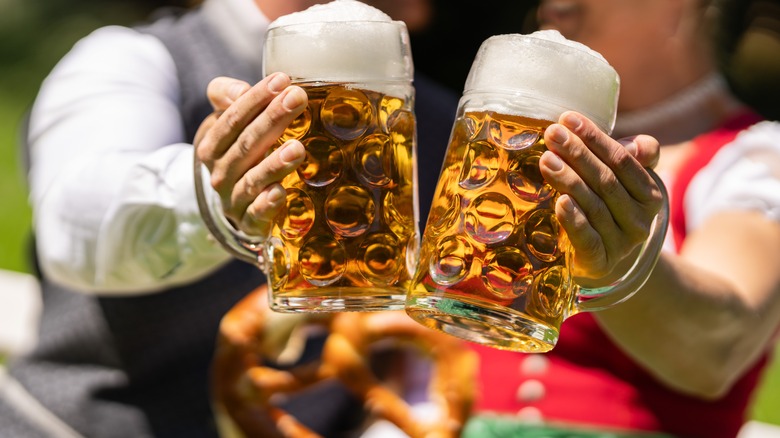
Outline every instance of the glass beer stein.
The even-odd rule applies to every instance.
[[[276,218],[268,240],[253,239],[232,229],[212,205],[205,217],[214,235],[237,256],[259,265],[267,274],[271,309],[284,312],[358,311],[402,309],[419,248],[419,234],[416,177],[416,124],[413,109],[412,63],[407,30],[403,22],[394,21],[374,8],[358,2],[332,2],[281,18],[270,25],[263,49],[263,75],[283,71],[308,94],[308,107],[286,130],[275,147],[291,139],[300,139],[306,150],[306,160],[280,183],[286,188],[286,205]]]
[[[554,31],[543,31],[528,35],[500,35],[486,39],[475,58],[462,96],[421,245],[420,258],[407,301],[406,312],[421,324],[468,340],[502,349],[529,352],[546,352],[555,346],[562,321],[576,312],[597,310],[624,301],[645,283],[657,260],[667,227],[668,204],[655,219],[653,229],[634,266],[623,277],[607,287],[589,289],[572,282],[573,251],[553,209],[559,194],[543,181],[538,162],[545,148],[543,133],[565,110],[575,110],[587,116],[609,135],[614,125],[619,87],[619,76],[601,56],[582,45],[570,42]],[[661,180],[650,172],[663,191]]]

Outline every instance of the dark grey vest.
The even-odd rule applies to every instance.
[[[193,284],[150,295],[112,298],[89,296],[60,287],[41,276],[44,306],[39,344],[34,352],[9,364],[10,373],[46,407],[76,430],[88,437],[216,437],[216,432],[209,403],[209,368],[220,319],[240,298],[265,281],[263,274],[253,266],[235,260],[211,276]],[[208,82],[216,76],[232,76],[253,83],[259,79],[259,74],[232,54],[199,11],[168,13],[150,25],[137,29],[158,37],[170,51],[177,66],[182,95],[180,107],[188,138],[192,139],[200,122],[212,111],[204,93]],[[416,81],[421,205],[424,220],[435,187],[457,102],[457,97],[419,77]],[[342,388],[331,384],[290,402],[289,408],[300,420],[325,436],[340,436],[358,421],[359,403]],[[43,436],[11,409],[0,402],[0,436],[27,437]]]

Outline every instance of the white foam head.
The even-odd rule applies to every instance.
[[[305,10],[280,17],[269,25],[263,56],[263,71],[265,75],[278,71],[285,72],[297,81],[346,81],[353,82],[398,80],[411,81],[413,70],[408,33],[404,23],[392,20],[389,16],[377,9],[358,1],[350,0],[336,0],[329,3],[312,6]]]
[[[611,133],[614,126],[620,82],[618,74],[601,55],[582,44],[567,39],[555,30],[545,30],[526,35],[515,34],[499,35],[488,38],[481,46],[472,66],[464,88],[464,96],[474,93],[487,92],[504,93],[515,96],[506,102],[492,101],[483,103],[488,107],[467,109],[486,109],[545,120],[556,121],[563,111],[575,110],[590,118],[606,132]]]

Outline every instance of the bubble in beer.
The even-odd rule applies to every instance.
[[[366,130],[373,117],[373,107],[365,94],[359,90],[355,90],[339,88],[333,88],[324,101],[320,113],[320,117],[325,128],[336,137],[345,140],[352,140],[362,135]]]
[[[429,272],[434,282],[443,285],[452,285],[465,278],[468,273],[472,263],[473,255],[473,249],[470,243],[462,236],[454,235],[445,238],[440,241],[436,247],[429,267]]]
[[[482,278],[489,291],[499,299],[514,299],[528,292],[533,282],[533,266],[524,253],[516,247],[500,247],[485,257],[482,273]]]
[[[535,203],[540,203],[548,199],[553,196],[554,192],[553,188],[546,182],[541,173],[539,166],[539,162],[542,152],[540,151],[531,151],[529,153],[518,155],[508,163],[506,176],[508,185],[514,194],[524,201]]]
[[[301,275],[310,283],[315,286],[323,287],[332,284],[341,278],[346,270],[347,264],[347,255],[345,249],[339,242],[332,238],[327,236],[315,236],[307,241],[301,248],[298,256]]]
[[[387,120],[387,128],[393,140],[394,144],[406,147],[411,147],[415,130],[415,118],[412,112],[408,110],[397,110],[389,116]]]
[[[305,182],[310,185],[318,187],[327,185],[331,183],[341,174],[344,163],[344,158],[342,150],[339,147],[326,137],[312,137],[303,141],[306,152],[306,157],[297,170],[299,177]]]
[[[375,213],[375,204],[372,195],[362,187],[356,186],[343,186],[334,190],[325,201],[324,210],[325,217],[329,226],[337,235],[345,237],[354,237],[365,233],[374,221]]]
[[[313,226],[315,219],[315,208],[312,200],[303,190],[292,188],[287,190],[286,207],[282,221],[280,225],[282,235],[288,239],[296,239],[304,236]]]
[[[384,95],[379,104],[379,116],[380,128],[384,133],[389,133],[391,129],[388,122],[393,115],[403,106],[404,102],[402,99],[392,96]]]
[[[461,196],[451,193],[447,186],[442,186],[439,192],[440,196],[437,196],[434,200],[428,218],[428,223],[426,227],[426,232],[430,233],[430,237],[438,236],[446,230],[453,226],[461,210]]]
[[[475,117],[472,113],[467,113],[463,119],[463,123],[458,125],[458,127],[462,127],[463,130],[465,130],[465,137],[470,141],[475,139],[479,133],[482,127],[482,122],[481,118]]]
[[[412,112],[407,110],[400,110],[390,117],[389,124],[391,141],[393,149],[391,156],[393,157],[391,178],[393,184],[410,184],[415,180],[414,170],[415,166],[414,161],[415,118]]]
[[[524,229],[527,247],[534,256],[545,262],[552,262],[559,258],[561,254],[559,243],[560,226],[553,210],[541,209],[535,211],[529,216],[524,225]]]
[[[398,277],[401,266],[401,248],[396,238],[390,234],[384,233],[375,233],[367,236],[360,245],[358,259],[361,261],[360,266],[361,273],[370,281],[375,284],[384,285],[389,285],[394,283]]]
[[[274,288],[280,288],[284,285],[288,278],[291,266],[291,262],[288,249],[280,239],[276,237],[270,237],[267,243],[268,262],[270,266],[269,273],[269,281]]]
[[[569,303],[570,276],[565,266],[561,265],[556,265],[547,269],[542,273],[538,275],[537,282],[535,286],[536,293],[532,294],[535,310],[541,313],[541,318],[560,318]]]
[[[495,119],[490,119],[488,130],[488,138],[492,144],[505,149],[512,150],[520,150],[534,145],[540,137],[541,131],[534,130],[530,130],[521,124],[507,121],[499,121]]]
[[[470,203],[465,212],[464,219],[466,232],[476,241],[486,244],[494,244],[503,241],[512,234],[515,222],[515,210],[510,200],[501,194],[494,192],[487,192],[480,195]]]
[[[412,199],[412,185],[405,185],[389,192],[385,195],[383,209],[384,221],[393,232],[398,236],[402,238],[411,234],[414,229],[414,205],[408,200]]]
[[[465,189],[474,189],[489,184],[495,177],[498,171],[499,166],[498,153],[491,145],[483,141],[477,141],[469,144],[465,154],[460,177],[458,184]]]
[[[311,125],[312,117],[310,107],[307,106],[301,114],[293,120],[283,133],[279,140],[278,144],[283,144],[287,141],[293,139],[300,139],[307,133]]]
[[[419,236],[416,231],[409,236],[406,248],[406,272],[409,276],[413,276],[415,272],[417,266],[420,259],[420,241]]]
[[[364,183],[377,187],[382,187],[388,185],[391,181],[393,152],[389,137],[383,134],[374,134],[364,138],[355,149],[354,156],[355,173]]]

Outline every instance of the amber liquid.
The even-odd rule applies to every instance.
[[[266,249],[269,262],[268,273],[272,306],[279,311],[381,310],[402,308],[418,249],[415,173],[415,118],[411,108],[411,96],[404,98],[338,84],[302,85],[309,97],[308,108],[287,128],[278,145],[292,138],[300,139],[308,155],[300,167],[282,181],[287,193],[286,206],[276,219]]]
[[[545,351],[551,336],[557,337],[557,329],[571,308],[572,296],[567,260],[571,257],[570,245],[555,216],[554,207],[558,194],[543,179],[538,167],[539,159],[545,150],[543,132],[551,122],[490,112],[467,112],[456,120],[422,241],[419,264],[410,291],[407,312],[423,324],[467,339],[506,349],[529,351]],[[542,327],[545,334],[525,334],[525,326]]]

